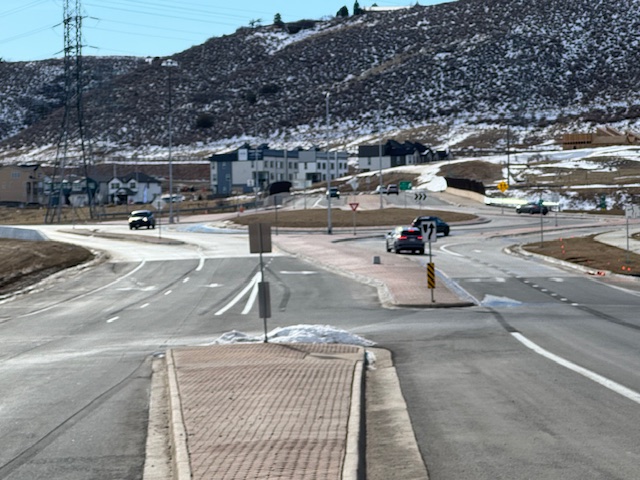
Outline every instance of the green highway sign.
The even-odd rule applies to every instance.
[[[403,191],[412,189],[412,185],[410,181],[402,181],[400,182],[399,183],[399,189]]]

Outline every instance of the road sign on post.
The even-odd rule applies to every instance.
[[[403,181],[399,182],[399,188],[401,191],[410,190],[412,189],[412,185],[410,181]]]
[[[502,181],[498,183],[497,188],[503,193],[509,188],[508,184],[504,181]]]
[[[426,200],[427,198],[427,192],[425,191],[416,190],[414,194],[414,200],[419,201]]]
[[[435,221],[429,221],[421,224],[422,229],[423,233],[423,240],[428,243],[437,242],[437,227]]]
[[[359,203],[355,202],[351,202],[353,203],[349,203],[353,213],[353,235],[356,235],[356,211],[359,205]]]
[[[270,297],[269,283],[264,281],[264,270],[263,253],[268,253],[272,251],[271,232],[271,225],[267,223],[258,223],[249,225],[249,231],[250,253],[260,253],[260,281],[258,285],[259,311],[259,316],[263,319],[264,333],[264,343],[268,343],[267,334],[267,318],[271,318]]]

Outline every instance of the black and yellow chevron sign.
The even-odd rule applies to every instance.
[[[431,289],[435,289],[436,285],[435,266],[433,262],[429,262],[428,264],[427,262],[427,276],[428,288]]]

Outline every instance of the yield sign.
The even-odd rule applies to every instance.
[[[357,209],[359,205],[359,203],[355,203],[356,202],[352,203],[349,203],[350,206],[353,212],[354,210],[354,213]]]

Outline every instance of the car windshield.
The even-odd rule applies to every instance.
[[[150,215],[150,212],[146,211],[135,211],[131,213],[132,218],[133,217],[145,217]]]

